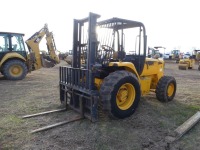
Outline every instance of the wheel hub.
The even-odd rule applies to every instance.
[[[131,107],[134,101],[135,97],[135,89],[133,85],[129,83],[126,83],[122,85],[119,89],[116,97],[117,101],[117,106],[122,110],[126,110]]]
[[[174,91],[174,84],[172,83],[170,83],[168,87],[168,91],[167,92],[169,97],[171,97],[173,95]]]
[[[11,75],[14,76],[18,76],[22,74],[22,68],[19,66],[15,65],[11,67],[10,70],[9,70]]]

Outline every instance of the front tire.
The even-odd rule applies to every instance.
[[[158,82],[156,89],[156,96],[159,101],[163,102],[167,102],[173,100],[174,97],[176,92],[176,81],[174,77],[168,76],[163,76],[163,78],[162,76]]]
[[[104,80],[102,84],[100,89],[100,93],[104,111],[108,112],[108,115],[112,118],[120,118],[120,119],[128,117],[132,115],[135,111],[138,105],[141,95],[140,86],[138,80],[135,75],[127,71],[116,71],[114,72],[109,74]]]
[[[20,80],[24,79],[27,73],[27,67],[24,62],[23,62],[19,60],[11,60],[7,62],[6,62],[3,68],[3,72],[6,79],[11,80]]]

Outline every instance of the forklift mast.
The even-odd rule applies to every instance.
[[[85,86],[88,87],[89,90],[94,90],[95,88],[93,82],[94,84],[94,77],[92,72],[91,71],[94,66],[95,66],[95,62],[97,47],[98,43],[97,41],[96,30],[96,26],[97,18],[101,17],[100,16],[96,14],[92,13],[90,13],[88,18],[87,18],[80,20],[74,20],[74,24],[73,41],[73,57],[72,68],[81,68],[81,55],[84,55],[84,58],[86,58],[84,68],[85,69],[89,71],[88,74],[86,81],[88,81],[88,85]],[[86,31],[86,35],[85,33]]]
[[[96,29],[96,25],[97,19],[100,15],[90,13],[88,18],[83,19],[79,20],[74,20],[73,46],[73,58],[72,67],[68,67],[64,66],[60,67],[60,98],[61,102],[65,101],[68,106],[79,113],[83,116],[93,121],[97,120],[97,107],[99,99],[99,94],[94,84],[94,75],[93,68],[95,64],[95,53],[97,46]],[[84,65],[81,65],[81,55],[85,55],[86,54],[85,58],[86,58]],[[88,32],[88,34],[84,34],[84,31]]]

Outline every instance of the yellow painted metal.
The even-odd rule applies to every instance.
[[[140,83],[140,78],[135,67],[133,63],[129,62],[111,62],[110,61],[109,66],[113,66],[124,67],[125,69],[126,70],[133,73],[134,74],[135,74],[139,81]]]
[[[11,76],[16,77],[17,77],[21,76],[23,72],[23,68],[19,65],[13,64],[15,65],[13,65],[9,68],[9,72]]]
[[[163,76],[164,66],[164,61],[162,59],[158,59],[146,58],[145,63],[142,74],[140,75],[142,76],[146,76],[157,75],[158,77],[159,78]]]
[[[134,63],[128,62],[111,62],[110,61],[109,66],[113,66],[124,67],[125,69],[126,70],[133,73],[134,74],[135,74],[139,81],[140,83],[140,78],[138,74],[134,65],[132,64]],[[100,87],[103,81],[103,79],[95,78],[95,84],[98,89],[100,89]]]
[[[31,51],[30,50],[31,56],[32,54],[35,58],[34,59],[36,60],[33,60],[33,63],[35,70],[40,69],[42,66],[41,54],[40,53],[39,45],[41,41],[45,34],[45,31],[41,30],[41,31],[36,34],[38,35],[33,36],[27,40],[26,39],[26,44],[27,44]],[[30,56],[29,54],[28,58]]]
[[[136,92],[134,87],[133,85],[129,83],[126,83],[122,85],[119,89],[116,96],[116,100],[118,108],[122,109],[120,110],[125,110],[129,109],[132,105],[134,101],[136,96]]]
[[[151,76],[149,77],[143,77],[139,78],[142,80],[140,80],[141,82],[140,86],[141,84],[141,91],[142,93],[140,94],[144,95],[149,93],[150,91],[151,81],[152,83],[151,79],[152,80]]]
[[[161,59],[146,58],[144,67],[141,75],[139,76],[135,67],[133,63],[129,62],[110,62],[109,64],[110,68],[112,66],[116,66],[126,68],[124,69],[130,72],[131,72],[136,75],[140,84],[141,92],[142,95],[148,94],[150,91],[151,90],[155,90],[158,82],[160,78],[164,75],[164,61]],[[95,78],[95,84],[98,89],[100,89],[101,84],[103,81],[103,79],[101,79]]]
[[[184,58],[186,59],[181,59],[179,62],[178,68],[181,70],[185,70],[189,68],[193,68],[193,67],[195,63],[195,59],[189,58]]]
[[[149,93],[147,92],[151,90],[150,89],[157,89],[156,88],[156,86],[159,80],[164,74],[164,61],[162,59],[158,59],[146,58],[145,63],[143,70],[143,71],[140,77],[142,79],[146,79],[142,81],[141,82],[141,90],[143,95]],[[149,86],[149,81],[150,83],[150,87]],[[148,91],[148,87],[150,88],[149,90]]]
[[[137,76],[135,77],[137,77],[141,87],[141,91],[142,95],[148,94],[150,90],[155,89],[156,89],[156,86],[159,80],[164,74],[164,61],[161,59],[146,58],[144,67],[141,75],[139,76],[135,67],[133,63],[129,62],[111,62],[110,61],[109,66],[113,66],[124,67],[127,71],[131,72]]]
[[[170,83],[167,90],[168,97],[172,96],[174,92],[175,88],[173,83]]]
[[[38,32],[37,32],[31,36],[27,41],[26,39],[26,44],[28,45],[30,52],[30,56],[29,54],[28,58],[31,59],[31,55],[30,57],[31,54],[34,58],[35,59],[31,60],[34,66],[33,68],[36,70],[42,68],[40,67],[52,66],[51,64],[54,62],[50,62],[49,64],[46,63],[48,62],[43,63],[44,61],[43,57],[41,56],[40,51],[39,45],[44,36],[46,35],[46,42],[49,54],[51,59],[58,63],[60,62],[58,55],[56,53],[55,45],[52,32],[49,32],[49,30],[47,24],[45,24],[43,28]],[[44,65],[42,64],[48,64],[46,66],[42,66]]]
[[[49,54],[51,58],[51,59],[55,60],[56,63],[60,63],[60,61],[58,55],[56,53],[56,49],[54,40],[53,33],[48,31],[47,29],[46,34],[46,39],[47,43],[46,43],[48,48]]]
[[[103,79],[95,78],[95,86],[96,86],[99,91],[101,86],[101,85],[103,81]]]
[[[0,61],[0,66],[3,66],[1,65],[9,59],[15,58],[20,59],[24,61],[26,61],[26,59],[21,55],[15,52],[9,52],[11,53],[7,53]]]

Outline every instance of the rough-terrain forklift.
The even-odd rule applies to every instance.
[[[134,113],[140,100],[141,95],[147,94],[151,91],[154,91],[158,100],[162,102],[167,102],[173,100],[176,92],[176,81],[174,77],[168,76],[164,76],[164,61],[162,60],[150,58],[146,58],[147,42],[147,38],[145,26],[140,22],[117,18],[114,18],[98,22],[96,21],[100,16],[90,12],[89,17],[78,20],[74,19],[73,44],[73,56],[72,67],[64,66],[60,67],[60,101],[66,103],[66,108],[69,107],[78,112],[84,117],[91,119],[93,121],[97,121],[99,112],[104,113],[113,118],[124,118],[128,117]],[[82,58],[81,54],[84,54],[85,63],[81,63]],[[131,54],[125,54],[130,51],[134,52]]]

